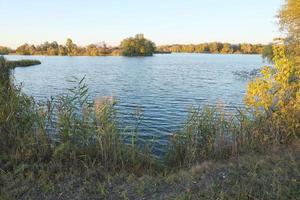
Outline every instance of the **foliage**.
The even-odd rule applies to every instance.
[[[107,47],[106,43],[97,44],[99,45],[93,44],[91,44],[85,47],[81,47],[77,45],[69,38],[68,38],[65,45],[61,45],[54,41],[50,43],[51,42],[45,42],[42,44],[36,46],[34,45],[25,44],[20,46],[16,49],[16,54],[25,55],[44,55],[57,56],[55,55],[64,56],[99,56],[110,55],[117,48]]]
[[[297,0],[285,0],[285,4],[282,8],[279,13],[279,17],[281,26],[281,28],[287,30],[290,37],[292,37],[295,39],[299,40],[300,38],[300,2]]]
[[[250,109],[254,110],[254,114],[257,119],[262,118],[265,120],[265,125],[273,128],[272,134],[267,137],[262,136],[262,140],[267,140],[272,137],[281,142],[287,142],[292,140],[296,137],[299,137],[300,129],[300,68],[299,66],[300,56],[298,51],[300,38],[299,39],[300,11],[300,2],[293,0],[287,0],[280,12],[279,17],[282,27],[282,29],[286,29],[288,34],[288,38],[276,41],[273,46],[273,58],[274,66],[266,67],[262,70],[263,77],[257,79],[249,84],[247,94],[245,100]]]
[[[279,19],[281,27],[281,29],[286,31],[287,35],[287,38],[285,39],[286,47],[287,45],[288,55],[290,56],[294,59],[299,59],[297,60],[298,64],[297,62],[298,66],[300,62],[299,60],[300,54],[300,1],[296,0],[285,0],[285,3],[279,13]]]
[[[271,44],[266,45],[263,49],[262,54],[262,58],[265,59],[270,63],[274,62],[273,61],[274,54],[273,51],[273,45]]]
[[[27,44],[24,44],[20,46],[16,49],[16,54],[25,55],[34,55],[36,50],[36,47],[34,45],[30,45],[26,43]]]
[[[174,45],[167,45],[159,46],[157,47],[157,51],[162,52],[169,52],[182,53],[180,52],[189,53],[211,53],[232,54],[261,54],[263,50],[264,46],[265,45],[259,44],[249,44],[245,43],[236,45],[234,44],[215,42],[211,43],[206,43],[200,44],[194,45],[196,44],[182,45],[178,44]]]
[[[155,50],[155,44],[151,41],[145,38],[143,34],[138,34],[133,38],[128,38],[122,41],[120,47],[122,51],[122,55],[125,56],[152,56]]]
[[[9,54],[12,50],[10,48],[2,46],[0,46],[0,55],[5,55]]]
[[[300,92],[300,68],[287,58],[285,51],[285,46],[282,44],[275,44],[273,48],[274,56],[273,60],[274,62],[274,67],[265,67],[262,71],[263,77],[257,79],[249,84],[247,95],[245,99],[247,105],[254,110],[256,116],[262,116],[264,115],[273,120],[279,130],[274,130],[274,134],[279,134],[280,140],[287,141],[292,136],[299,135],[300,131]]]
[[[67,55],[72,56],[98,56],[113,55],[115,56],[127,54],[138,55],[151,55],[155,52],[166,53],[172,52],[179,53],[181,52],[186,53],[209,53],[232,54],[261,54],[266,46],[261,44],[250,44],[246,43],[240,44],[233,44],[216,42],[210,43],[183,45],[176,44],[174,45],[166,45],[155,47],[154,43],[144,38],[143,34],[139,34],[134,37],[125,39],[121,42],[120,47],[109,47],[104,43],[87,45],[86,47],[81,47],[77,45],[68,37],[67,41],[65,45],[60,45],[55,41],[50,43],[46,42],[37,46],[33,45],[26,44],[19,46],[16,50],[16,54],[25,55],[49,55],[53,56],[58,55],[63,56]],[[1,53],[1,47],[0,50]]]

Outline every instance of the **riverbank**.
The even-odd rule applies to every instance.
[[[113,174],[109,171],[104,170],[101,166],[95,166],[81,169],[76,167],[60,168],[53,163],[49,165],[36,165],[34,171],[30,170],[30,166],[22,165],[18,170],[12,171],[0,171],[1,187],[0,199],[102,199],[151,199],[155,200],[164,199],[296,199],[300,197],[299,189],[299,142],[297,146],[293,146],[271,149],[263,153],[251,153],[221,161],[209,160],[192,166],[188,168],[173,172],[154,174],[143,174],[139,175],[122,171]]]

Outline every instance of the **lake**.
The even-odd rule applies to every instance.
[[[260,55],[227,55],[205,54],[164,54],[151,57],[136,57],[132,58],[124,57],[72,57],[28,56],[6,56],[6,58],[11,60],[22,59],[37,59],[41,61],[41,65],[24,68],[15,68],[14,73],[15,83],[23,83],[23,91],[28,94],[33,96],[40,101],[44,101],[52,96],[56,96],[67,91],[73,85],[68,80],[75,76],[80,79],[85,76],[86,82],[89,86],[91,97],[112,96],[116,98],[118,102],[117,106],[119,119],[123,127],[134,124],[134,113],[136,109],[142,110],[143,115],[142,120],[139,126],[139,130],[141,135],[146,138],[155,137],[159,143],[155,146],[164,146],[168,140],[168,136],[175,131],[179,130],[186,119],[188,110],[192,105],[197,106],[221,104],[226,110],[232,110],[243,106],[243,97],[246,91],[247,80],[241,79],[233,74],[233,71],[250,71],[258,68],[264,65],[263,61]]]

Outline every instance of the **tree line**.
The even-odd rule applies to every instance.
[[[186,53],[203,53],[234,54],[260,54],[262,53],[265,46],[266,45],[260,44],[251,44],[249,43],[235,44],[216,42],[210,42],[212,43],[191,44],[185,44],[165,45],[157,47],[157,51],[162,52]]]
[[[104,43],[98,44],[91,44],[87,46],[83,47],[80,46],[76,44],[72,41],[69,37],[64,45],[59,44],[55,41],[51,42],[45,42],[42,44],[36,46],[34,45],[27,44],[27,43],[20,46],[16,49],[14,53],[16,54],[23,55],[44,55],[57,56],[55,55],[64,56],[102,56],[114,54],[119,49],[115,48],[109,47]]]
[[[165,45],[156,47],[153,42],[145,38],[143,34],[137,34],[136,36],[124,39],[119,46],[115,47],[109,47],[103,42],[99,44],[91,44],[83,47],[76,44],[69,37],[64,45],[59,44],[55,41],[51,42],[45,42],[39,45],[24,44],[18,47],[14,50],[7,47],[0,46],[0,55],[10,54],[27,55],[46,55],[57,56],[55,55],[64,56],[101,56],[112,55],[135,56],[151,56],[154,52],[161,53],[201,53],[236,54],[261,54],[264,52],[264,48],[268,45],[258,44],[252,44],[248,43],[238,44],[233,44],[217,42],[197,44],[190,44],[184,45],[180,44],[170,45]]]

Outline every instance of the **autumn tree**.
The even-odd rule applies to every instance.
[[[296,57],[299,58],[300,56],[300,1],[298,0],[286,0],[284,5],[280,11],[279,14],[279,21],[281,26],[281,30],[282,30],[286,31],[287,35],[285,42],[287,44],[288,54],[292,56],[292,57]],[[297,62],[300,63],[300,61]]]
[[[66,43],[67,55],[70,56],[76,56],[78,51],[77,46],[77,45],[73,43],[73,41],[69,38],[68,38]]]
[[[221,51],[222,54],[229,54],[233,53],[233,50],[230,44],[229,43],[225,43],[224,42],[223,47]]]
[[[34,55],[36,50],[35,46],[34,45],[30,45],[26,43],[26,44],[20,46],[16,49],[16,53],[22,55]]]
[[[145,38],[143,34],[138,34],[134,37],[128,38],[122,41],[120,46],[122,50],[122,55],[125,56],[152,56],[155,50],[155,44],[151,41]]]
[[[268,126],[272,128],[273,136],[281,142],[286,142],[292,138],[299,137],[300,131],[300,77],[299,54],[297,51],[299,47],[300,9],[300,1],[296,0],[287,0],[284,6],[280,12],[279,17],[282,26],[287,32],[287,38],[282,40],[275,40],[273,46],[273,58],[274,66],[263,67],[262,74],[263,76],[251,82],[248,86],[247,94],[245,98],[245,102],[249,108],[253,109],[256,117],[264,117],[265,123],[268,122]]]
[[[1,46],[0,47],[0,55],[6,55],[10,53],[11,51],[11,49],[7,47]]]

